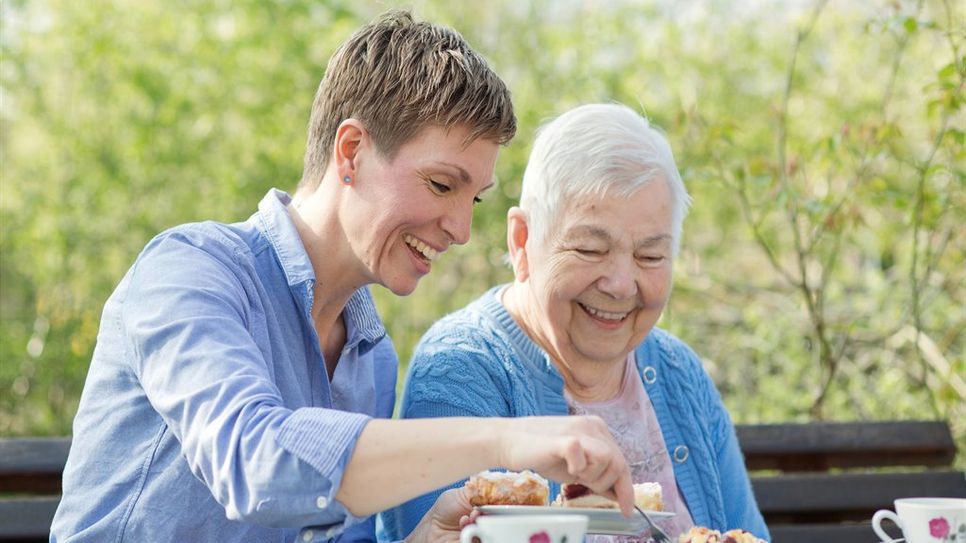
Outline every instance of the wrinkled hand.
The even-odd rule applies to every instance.
[[[625,516],[630,517],[633,507],[633,489],[630,471],[625,458],[603,420],[594,416],[561,416],[557,417],[526,417],[513,419],[509,432],[504,433],[501,445],[503,453],[502,466],[512,470],[532,469],[551,479],[566,483],[575,482],[588,487],[596,493],[617,500]]]
[[[405,543],[446,543],[459,541],[461,529],[475,520],[479,513],[475,511],[469,501],[471,495],[465,490],[465,486],[457,489],[450,489],[439,496],[433,506],[425,515],[407,539]]]

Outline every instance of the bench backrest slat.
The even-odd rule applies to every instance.
[[[16,438],[14,439],[0,439],[0,492],[16,492],[59,493],[61,489],[61,478],[71,442],[70,438]]]
[[[765,516],[773,521],[780,520],[787,522],[834,522],[856,520],[868,520],[878,508],[893,508],[893,499],[912,496],[951,497],[966,497],[966,476],[961,472],[953,470],[888,473],[806,473],[753,477],[752,483],[759,506]]]
[[[59,497],[51,496],[49,497],[40,497],[18,498],[0,500],[0,541],[48,541],[52,518],[60,501]]]
[[[783,525],[770,527],[772,541],[779,543],[879,543],[879,539],[873,531],[869,522],[858,523],[826,525]],[[886,531],[895,538],[902,537],[898,530],[887,524]]]
[[[822,471],[833,468],[896,466],[950,466],[955,457],[956,448],[948,425],[942,421],[900,421],[890,422],[826,423],[748,425],[737,425],[736,432],[749,470],[776,469],[787,471]]]

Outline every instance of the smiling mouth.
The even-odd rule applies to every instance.
[[[589,306],[579,302],[578,305],[586,312],[593,317],[600,320],[612,322],[619,322],[624,320],[630,313],[630,311],[618,312],[610,312]]]
[[[404,241],[417,256],[428,262],[432,262],[438,258],[440,252],[420,240],[409,234],[405,234],[403,237]]]

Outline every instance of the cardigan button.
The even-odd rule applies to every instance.
[[[655,367],[648,366],[643,369],[642,373],[642,377],[646,384],[653,384],[656,380],[657,376]]]
[[[689,455],[689,448],[684,445],[680,445],[675,447],[673,451],[673,456],[674,460],[678,463],[684,463],[687,459]]]

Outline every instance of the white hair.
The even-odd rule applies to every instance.
[[[618,195],[629,196],[662,173],[671,192],[673,249],[676,255],[680,242],[682,224],[691,202],[674,160],[670,145],[661,131],[649,123],[647,119],[624,105],[616,104],[588,104],[572,109],[546,124],[539,130],[524,174],[519,207],[527,214],[530,235],[542,241],[568,201],[587,195],[616,191]]]

